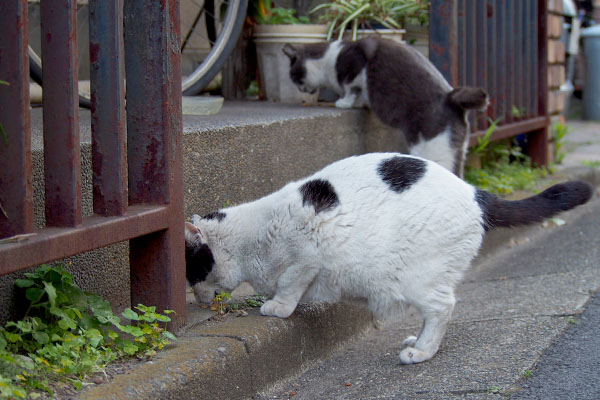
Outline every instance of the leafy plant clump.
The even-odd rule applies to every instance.
[[[91,374],[104,372],[107,364],[119,358],[134,356],[148,358],[176,338],[165,328],[170,319],[167,315],[156,313],[155,307],[139,305],[134,310],[126,309],[122,314],[124,318],[134,324],[126,324],[114,314],[109,303],[97,295],[86,293],[74,283],[72,276],[63,266],[44,266],[14,282],[23,289],[28,303],[28,309],[21,321],[11,322],[0,328],[0,398],[16,399],[40,397],[40,391],[46,391],[52,396],[51,383],[72,385],[78,390],[83,387],[85,378]],[[165,314],[174,312],[167,310]]]
[[[428,20],[422,18],[428,13],[429,2],[418,0],[337,0],[321,4],[312,9],[310,13],[321,12],[320,21],[329,24],[328,35],[329,41],[337,31],[337,38],[342,39],[348,28],[352,33],[352,40],[358,40],[358,29],[372,29],[378,25],[388,29],[401,29],[403,24],[416,22],[424,23]]]
[[[545,168],[531,167],[531,159],[522,152],[519,146],[508,140],[491,142],[490,138],[499,121],[490,121],[490,127],[483,137],[478,138],[478,144],[470,149],[470,153],[480,158],[481,162],[481,168],[469,166],[465,167],[465,180],[478,188],[500,195],[510,194],[517,190],[534,190],[539,179],[546,176],[548,172]]]

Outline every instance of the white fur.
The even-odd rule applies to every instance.
[[[339,54],[342,49],[342,41],[334,41],[329,46],[324,56],[318,59],[310,59],[306,60],[305,67],[307,72],[304,82],[305,88],[302,90],[309,91],[314,90],[320,87],[327,87],[335,91],[336,93],[341,94],[342,90],[338,82],[337,75],[335,68],[336,61]]]
[[[209,301],[214,294],[214,283],[230,290],[247,280],[258,292],[271,298],[261,308],[261,314],[285,318],[291,315],[299,302],[317,302],[357,301],[366,305],[376,318],[384,318],[405,303],[414,305],[422,314],[425,323],[417,339],[408,337],[400,356],[402,363],[416,363],[430,359],[437,351],[445,332],[455,303],[454,290],[479,248],[483,237],[482,212],[475,199],[475,189],[435,163],[423,160],[427,165],[425,175],[401,194],[393,191],[378,173],[379,163],[394,156],[412,157],[393,153],[374,153],[345,159],[332,164],[310,177],[287,185],[278,191],[256,201],[221,210],[226,216],[223,220],[194,218],[193,222],[199,232],[185,237],[187,241],[208,243],[216,262],[206,281],[193,287]],[[316,214],[313,205],[304,205],[299,189],[306,181],[322,178],[332,185],[340,202],[337,206]]]
[[[421,157],[436,162],[451,171],[453,171],[455,167],[456,152],[451,145],[451,140],[452,132],[448,126],[446,129],[432,139],[430,140],[422,140],[411,147],[410,154],[416,156]],[[465,140],[465,147],[469,143]]]

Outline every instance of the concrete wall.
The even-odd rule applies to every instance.
[[[195,213],[203,215],[229,203],[237,204],[258,198],[280,188],[287,182],[309,175],[331,162],[351,155],[374,151],[394,151],[406,148],[402,136],[383,126],[367,111],[355,110],[342,110],[326,107],[301,107],[261,102],[227,103],[219,115],[207,117],[184,116],[184,182],[186,219]],[[86,290],[99,294],[109,300],[117,312],[129,306],[130,292],[128,254],[128,244],[124,242],[62,260],[61,263],[73,262],[69,268],[78,284]],[[32,109],[32,147],[34,171],[34,201],[36,227],[44,225],[43,165],[43,143],[41,127],[42,109]],[[83,206],[85,215],[91,215],[92,199],[90,117],[88,111],[80,110]],[[22,276],[23,272],[0,277],[0,322],[15,318],[17,306],[13,284],[15,278]]]

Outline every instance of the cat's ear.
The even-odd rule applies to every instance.
[[[202,234],[199,228],[193,224],[189,222],[185,222],[185,242],[191,245],[196,245],[202,242],[203,235]]]
[[[293,59],[297,58],[298,53],[298,49],[294,46],[290,44],[285,44],[285,45],[282,50],[284,54],[286,54],[290,59],[291,60],[295,60]]]

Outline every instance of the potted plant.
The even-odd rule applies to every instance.
[[[364,36],[375,34],[401,41],[403,31],[400,18],[404,15],[413,11],[415,7],[415,0],[336,0],[319,5],[312,9],[311,13],[321,12],[320,20],[328,24],[327,40],[332,38],[357,40]]]
[[[309,94],[300,92],[289,77],[289,58],[281,51],[286,43],[305,44],[326,41],[327,25],[310,24],[309,17],[297,17],[295,9],[289,9],[274,7],[271,0],[255,0],[250,3],[249,14],[254,23],[253,40],[256,46],[259,80],[260,97],[272,101],[291,103],[304,103],[313,104],[317,102],[318,94]]]

